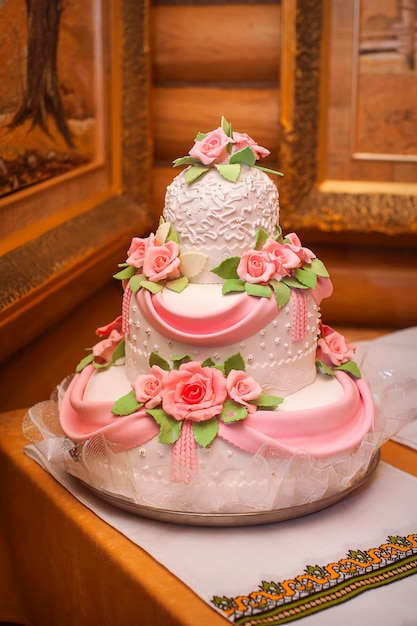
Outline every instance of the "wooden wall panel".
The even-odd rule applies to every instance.
[[[279,74],[280,53],[280,18],[281,8],[279,4],[245,4],[203,5],[199,3],[191,6],[154,6],[151,16],[151,43],[153,51],[152,60],[153,77],[156,83],[202,83],[277,82]]]
[[[209,131],[219,126],[222,114],[231,122],[235,130],[246,132],[255,138],[257,142],[270,150],[272,159],[276,160],[279,143],[279,112],[278,103],[279,93],[278,86],[271,88],[235,87],[231,88],[214,86],[213,87],[191,86],[183,87],[153,87],[152,111],[155,162],[169,164],[173,159],[186,155],[191,147],[197,131]]]

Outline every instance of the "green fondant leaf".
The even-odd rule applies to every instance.
[[[216,417],[202,422],[193,422],[192,426],[194,438],[199,445],[204,448],[208,446],[215,438],[218,432],[218,422]]]
[[[333,371],[328,365],[323,362],[319,360],[316,360],[315,362],[316,368],[320,370],[323,374],[331,376],[334,376],[334,372]]]
[[[285,400],[277,396],[271,395],[261,394],[256,401],[256,404],[259,409],[274,409]]]
[[[224,365],[224,371],[226,377],[232,370],[245,371],[245,364],[243,359],[240,353],[236,353],[230,357],[225,360]]]
[[[275,170],[270,169],[262,166],[256,165],[254,167],[266,173],[270,173],[275,175],[284,176],[284,175],[282,172]]]
[[[240,257],[229,257],[223,261],[217,266],[213,269],[211,271],[220,277],[224,279],[238,279],[237,270],[240,261]]]
[[[162,409],[147,409],[147,413],[152,416],[160,427],[160,431],[158,439],[160,443],[169,444],[173,444],[179,439],[182,425],[182,421],[177,420],[170,416]]]
[[[121,416],[129,415],[133,413],[139,409],[144,404],[138,402],[135,395],[135,392],[132,390],[125,395],[118,399],[113,405],[111,411],[114,415]]]
[[[254,152],[249,146],[245,146],[245,147],[238,151],[233,154],[230,158],[229,162],[232,164],[241,163],[252,167],[256,161],[256,157]]]
[[[125,357],[125,340],[122,340],[115,349],[112,356],[112,363],[114,363],[118,360]]]
[[[91,353],[82,359],[78,364],[75,371],[78,373],[84,369],[87,365],[93,362],[94,358],[94,355],[91,351]]]
[[[317,276],[313,271],[305,269],[298,268],[294,270],[294,274],[301,284],[306,286],[306,287],[314,289],[317,283]]]
[[[179,244],[179,239],[177,231],[173,230],[172,230],[167,237],[166,241],[169,242],[169,241],[173,241],[178,244]]]
[[[354,361],[348,361],[345,363],[334,367],[335,370],[340,370],[345,371],[351,374],[355,377],[360,379],[361,377],[361,373],[358,366],[357,365]]]
[[[182,277],[171,281],[166,284],[166,287],[171,290],[175,292],[180,293],[188,286],[189,282],[188,278],[186,276],[182,276]]]
[[[155,243],[156,245],[160,245],[164,244],[169,234],[171,227],[171,223],[168,221],[160,224],[157,229],[155,233]]]
[[[200,253],[191,252],[180,255],[180,264],[179,269],[181,274],[191,279],[201,273],[207,263],[208,257],[207,255]]]
[[[201,366],[204,367],[216,367],[216,363],[214,361],[211,357],[208,357],[208,358],[203,361],[202,360]]]
[[[180,366],[184,363],[186,363],[191,362],[192,358],[188,355],[175,355],[171,357],[173,364],[175,370],[178,370]]]
[[[135,294],[141,289],[142,285],[142,284],[146,279],[145,275],[143,274],[139,274],[132,276],[129,281],[129,285],[133,294]]]
[[[232,422],[240,421],[246,418],[248,414],[248,411],[246,407],[237,403],[229,399],[225,401],[220,418],[225,424],[234,423]]]
[[[200,163],[199,159],[189,156],[183,156],[185,157],[178,158],[173,161],[173,167],[176,167],[186,165],[193,165],[198,164]]]
[[[275,232],[274,237],[275,241],[279,241],[281,242],[283,241],[282,230],[281,226],[278,224],[276,224],[274,230]]]
[[[281,281],[271,280],[269,284],[270,284],[273,289],[278,308],[282,308],[289,301],[291,293],[290,287]]]
[[[201,141],[206,137],[208,133],[198,132],[196,136],[196,141]]]
[[[231,182],[236,182],[239,176],[241,169],[241,165],[237,163],[233,164],[216,164],[215,166],[221,176],[227,180]]]
[[[326,267],[322,261],[317,258],[314,258],[311,263],[311,269],[317,276],[324,277],[329,277],[329,274]]]
[[[268,285],[254,284],[246,282],[245,285],[245,291],[250,295],[260,297],[264,297],[269,298],[271,295],[271,287]]]
[[[191,167],[185,171],[185,180],[187,184],[190,184],[196,180],[205,173],[209,171],[211,169],[208,167],[196,165]]]
[[[93,364],[94,368],[98,370],[101,370],[106,369],[113,365],[113,362],[111,361],[106,361],[100,362],[94,361]]]
[[[149,366],[151,367],[154,365],[158,366],[165,371],[170,371],[170,367],[169,363],[158,354],[154,352],[153,351],[150,355],[149,360]]]
[[[232,137],[232,127],[231,125],[224,116],[222,116],[221,121],[221,127],[222,129],[228,137]]]
[[[297,278],[289,277],[284,277],[281,282],[287,285],[288,287],[293,288],[304,289],[308,289],[308,287],[307,286],[302,284]]]
[[[159,283],[146,280],[143,280],[141,284],[143,288],[145,288],[152,293],[155,294],[162,290],[163,289],[163,285]]]
[[[233,292],[241,292],[245,291],[245,282],[240,279],[226,279],[222,287],[222,294],[225,295],[228,293]]]
[[[259,226],[256,233],[255,244],[255,250],[261,250],[268,238],[268,235],[266,231],[260,227]]]
[[[131,266],[127,266],[122,270],[118,272],[114,275],[112,276],[116,279],[123,280],[128,280],[135,274],[137,270],[133,267]]]

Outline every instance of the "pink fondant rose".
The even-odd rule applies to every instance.
[[[291,243],[285,243],[286,246],[296,254],[297,254],[302,262],[311,263],[316,256],[310,249],[302,246],[299,238],[296,233],[290,233],[284,238]]]
[[[189,156],[196,158],[201,161],[204,165],[208,165],[216,163],[222,163],[227,160],[227,145],[232,142],[232,138],[228,137],[222,128],[219,127],[215,130],[210,132],[201,140],[196,140],[193,146],[189,152]]]
[[[292,270],[301,267],[302,263],[298,255],[287,246],[271,239],[268,239],[263,248],[263,252],[267,255],[270,260],[274,262],[276,275],[274,277],[279,279],[290,274]]]
[[[149,247],[154,245],[154,235],[153,233],[147,238],[143,238],[135,237],[132,239],[130,247],[127,253],[128,256],[126,262],[129,265],[134,267],[138,269],[142,268],[146,252]]]
[[[241,258],[237,269],[237,273],[240,279],[246,282],[258,284],[268,282],[275,273],[275,263],[262,251],[255,251],[251,250],[244,253]]]
[[[199,422],[208,420],[220,414],[227,395],[226,382],[222,372],[212,367],[203,367],[197,362],[183,363],[178,370],[171,370],[163,380],[162,399],[162,406],[165,412],[177,420],[188,420]]]
[[[355,352],[355,347],[347,342],[343,335],[334,330],[329,326],[323,324],[321,330],[321,337],[318,341],[318,346],[322,354],[328,358],[332,364],[338,366],[352,359],[351,351]]]
[[[249,413],[256,411],[256,406],[250,403],[251,400],[256,400],[262,394],[262,388],[257,382],[243,371],[237,370],[232,370],[228,375],[226,381],[226,388],[231,399],[238,403],[243,405],[247,408]]]
[[[111,362],[113,354],[115,350],[120,343],[124,339],[124,335],[120,333],[118,329],[112,329],[108,337],[97,343],[92,349],[93,355],[97,358],[103,362]]]
[[[96,330],[96,334],[100,337],[106,337],[114,330],[119,331],[117,332],[121,333],[122,327],[122,316],[118,316],[115,320],[108,324],[97,329]]]
[[[177,243],[172,240],[162,245],[149,247],[146,251],[143,263],[143,272],[150,281],[157,282],[164,279],[174,279],[180,276],[179,266],[180,262],[179,257],[179,248]]]
[[[135,392],[136,401],[143,403],[146,408],[154,408],[161,403],[161,398],[162,382],[167,375],[167,372],[160,368],[159,366],[153,365],[150,369],[148,374],[139,375],[132,385],[132,387]]]
[[[260,146],[248,135],[245,133],[232,132],[234,142],[236,142],[233,152],[239,151],[248,145],[252,149],[255,155],[256,159],[270,155],[270,151]]]

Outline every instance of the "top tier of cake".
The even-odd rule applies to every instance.
[[[190,281],[201,283],[223,283],[222,279],[210,271],[229,256],[240,256],[245,252],[253,248],[257,229],[260,227],[273,238],[279,217],[278,189],[269,176],[259,169],[246,166],[242,166],[238,180],[233,182],[226,179],[214,168],[207,172],[202,177],[191,184],[187,184],[184,171],[176,177],[167,189],[163,214],[164,219],[170,222],[180,238],[182,253],[193,252],[204,253],[208,258],[204,270]]]

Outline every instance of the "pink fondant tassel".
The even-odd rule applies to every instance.
[[[192,422],[188,420],[184,420],[182,426],[180,438],[173,444],[171,459],[171,480],[178,482],[190,482],[192,477],[192,473],[197,470],[197,464],[196,445],[192,429]]]
[[[293,289],[291,292],[291,296],[293,304],[294,312],[292,330],[292,339],[295,343],[295,341],[301,341],[304,337],[306,333],[307,319],[306,296],[301,290],[297,289]]]

